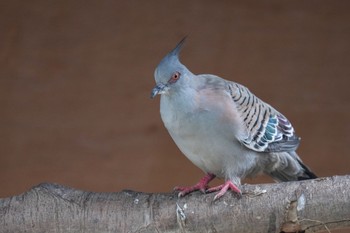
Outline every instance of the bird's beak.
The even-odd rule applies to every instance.
[[[151,94],[151,98],[153,99],[156,95],[165,93],[167,91],[168,87],[166,84],[159,83],[152,89]]]

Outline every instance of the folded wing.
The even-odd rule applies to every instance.
[[[300,139],[296,134],[291,124],[288,119],[268,104],[261,100],[253,94],[245,87],[236,83],[229,83],[228,87],[230,94],[241,117],[242,123],[246,131],[241,138],[237,139],[248,148],[258,152],[276,152],[295,151],[299,145]]]

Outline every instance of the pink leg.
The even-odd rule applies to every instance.
[[[184,196],[194,191],[200,190],[203,193],[205,193],[207,188],[208,188],[208,183],[216,177],[214,174],[208,173],[202,178],[201,178],[199,182],[193,186],[187,187],[179,187],[177,186],[173,189],[176,191],[180,191],[178,195],[180,197]]]
[[[241,192],[241,190],[231,181],[229,180],[224,183],[224,184],[208,189],[207,192],[211,192],[220,191],[215,195],[214,200],[214,201],[218,199],[224,195],[228,189],[230,189],[234,192],[238,193],[240,197],[242,195]]]

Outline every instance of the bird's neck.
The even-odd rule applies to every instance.
[[[165,124],[173,122],[180,121],[185,118],[193,114],[193,112],[197,107],[197,100],[193,89],[189,88],[188,90],[182,90],[175,93],[171,93],[161,96],[160,106],[161,112],[161,116]]]

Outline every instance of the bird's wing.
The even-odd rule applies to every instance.
[[[291,124],[286,117],[251,93],[247,88],[239,84],[231,82],[227,82],[228,90],[234,102],[242,122],[244,126],[245,132],[238,139],[242,144],[251,149],[258,152],[272,152],[295,151],[299,145],[300,139],[296,134]]]

